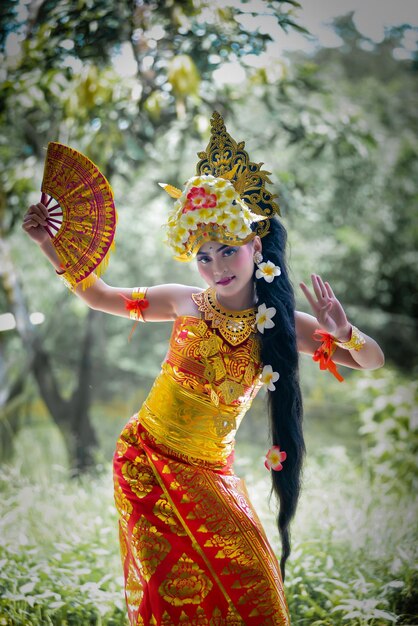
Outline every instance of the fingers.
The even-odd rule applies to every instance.
[[[34,227],[41,225],[45,226],[47,223],[48,211],[44,205],[40,203],[36,205],[31,205],[28,210],[24,217],[22,227],[27,230],[27,228]]]
[[[324,282],[320,275],[312,274],[311,276],[314,287],[314,289],[316,284],[318,290],[316,293],[317,297],[321,296],[324,300],[333,299],[337,300],[335,295],[329,282]]]
[[[36,227],[39,225],[30,217],[32,216],[25,216],[24,221],[23,219],[22,226],[23,230],[27,231],[31,228]]]
[[[36,207],[40,209],[45,217],[46,218],[50,217],[49,216],[49,213],[47,208],[43,203],[39,202],[40,203],[37,203]]]
[[[301,282],[300,286],[304,294],[307,299],[313,310],[316,310],[318,307],[317,303],[313,297],[305,283]]]
[[[325,286],[327,291],[328,297],[332,298],[337,299],[329,283],[327,282],[325,282]]]
[[[337,299],[329,283],[322,280],[321,276],[315,274],[311,274],[311,279],[314,292],[317,299],[316,301],[305,283],[301,282],[300,286],[304,294],[313,309],[329,309],[332,304],[331,300],[333,301]]]
[[[41,203],[37,203],[36,205],[31,205],[30,209],[29,210],[31,213],[36,215],[43,219],[44,223],[45,222],[49,216],[47,208]]]
[[[27,230],[29,228],[33,227],[37,227],[40,225],[44,226],[45,224],[46,226],[46,221],[42,218],[37,215],[33,214],[24,217],[23,224],[22,222],[22,227]]]
[[[325,287],[322,280],[320,276],[315,274],[311,274],[311,279],[313,287],[315,294],[317,297],[319,302],[322,303],[324,299],[326,296],[326,292]]]

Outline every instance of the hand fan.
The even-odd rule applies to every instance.
[[[111,186],[95,164],[81,153],[65,145],[51,141],[48,145],[41,191],[41,202],[47,207],[49,215],[45,226],[60,259],[67,280],[73,289],[78,283],[83,283],[83,288],[89,287],[106,268],[110,253],[113,249],[117,217]]]

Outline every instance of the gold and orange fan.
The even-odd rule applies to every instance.
[[[65,272],[65,277],[72,289],[81,282],[85,289],[107,268],[110,253],[113,249],[117,217],[111,186],[95,164],[83,154],[65,145],[51,141],[48,145],[41,191],[41,201],[48,209],[48,214],[46,229],[61,261],[62,268]]]

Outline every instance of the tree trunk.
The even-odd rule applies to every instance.
[[[72,457],[74,464],[73,470],[77,473],[82,473],[90,469],[94,466],[94,450],[97,448],[98,440],[89,416],[89,411],[91,402],[92,374],[93,370],[92,363],[92,346],[94,342],[93,333],[97,311],[89,309],[87,317],[85,332],[85,336],[79,362],[78,384],[71,400],[71,421],[72,423],[71,432],[75,435],[73,443],[74,447]]]
[[[27,355],[28,368],[35,378],[41,396],[54,422],[62,434],[68,453],[72,473],[76,475],[94,467],[94,452],[97,445],[97,437],[91,422],[89,411],[91,402],[91,353],[93,341],[93,322],[96,312],[90,309],[87,319],[85,337],[81,351],[78,372],[78,383],[71,399],[66,401],[60,391],[53,369],[50,356],[42,345],[40,338],[30,320],[28,310],[18,277],[11,260],[6,240],[0,239],[0,274],[9,306],[16,319],[16,328]]]
[[[14,379],[13,382],[9,380],[6,361],[4,356],[3,343],[2,337],[0,339],[0,458],[2,462],[9,461],[13,458],[14,450],[14,441],[21,427],[21,419],[22,407],[27,403],[27,395],[25,392],[25,383],[28,372],[27,368],[22,369]]]

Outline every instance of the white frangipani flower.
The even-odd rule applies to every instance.
[[[238,204],[233,204],[228,207],[228,211],[231,216],[237,217],[241,217],[243,213],[243,210],[241,205],[237,203]]]
[[[195,229],[199,219],[197,211],[189,211],[181,216],[181,220],[180,222],[181,226],[185,227],[191,230]]]
[[[243,239],[252,233],[251,228],[250,228],[244,224],[243,224],[241,229],[236,233],[239,238]]]
[[[263,302],[258,308],[256,315],[256,323],[258,331],[263,334],[265,329],[273,328],[275,325],[272,319],[276,313],[276,308],[272,307],[267,308]]]
[[[230,233],[236,234],[241,230],[242,226],[242,221],[240,218],[232,216],[227,221],[226,219],[225,224],[228,229]]]
[[[281,275],[281,268],[270,261],[268,261],[259,264],[255,274],[257,279],[264,278],[269,284],[273,281],[275,277]]]
[[[280,375],[278,372],[274,372],[271,365],[264,365],[261,375],[261,382],[267,385],[267,390],[273,391],[276,389],[274,383],[279,379]]]

